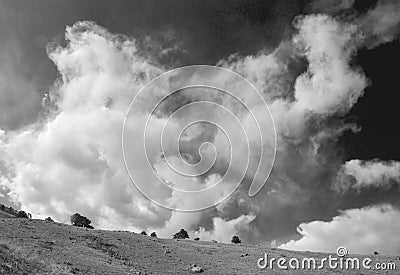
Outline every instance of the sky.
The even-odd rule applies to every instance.
[[[396,121],[399,116],[396,67],[399,59],[400,5],[398,1],[323,0],[307,1],[67,1],[52,0],[12,1],[4,0],[0,5],[0,202],[30,212],[36,218],[51,217],[58,221],[68,223],[71,214],[78,212],[90,218],[96,228],[141,231],[156,231],[159,236],[169,238],[181,228],[188,229],[189,235],[228,243],[232,235],[237,235],[245,242],[289,249],[332,252],[344,244],[351,253],[400,254],[400,204],[399,195],[400,169],[399,132]],[[216,65],[238,73],[250,81],[261,93],[268,105],[276,128],[276,160],[267,183],[255,197],[248,197],[251,172],[229,199],[207,210],[191,213],[171,211],[158,206],[146,199],[131,182],[124,165],[121,149],[122,126],[130,101],[146,83],[168,70],[195,64]],[[212,184],[226,172],[225,146],[221,146],[222,157],[206,176],[188,180],[169,171],[162,159],[176,161],[176,155],[161,156],[154,149],[151,156],[156,172],[175,185],[202,186]],[[183,92],[169,99],[152,122],[149,145],[157,145],[156,138],[169,115],[179,106],[206,97],[234,106],[228,99],[210,96],[204,90],[202,95]],[[221,132],[201,124],[192,134],[185,148],[186,155],[195,158],[199,143],[207,141],[217,145],[222,145]],[[134,115],[127,127],[133,140],[140,138],[139,131],[146,108],[158,100],[166,91],[145,93],[141,99],[143,111]],[[158,198],[186,208],[198,205],[204,198],[186,199],[176,194],[151,190]],[[262,104],[245,91],[239,97],[257,112]],[[205,111],[197,110],[175,119],[176,127]],[[139,166],[146,162],[137,154],[133,145],[132,161]],[[137,173],[137,177],[150,185],[156,179],[143,173]],[[271,139],[262,144],[250,141],[252,148],[269,148]],[[245,122],[247,118],[242,109],[234,109],[234,113]],[[257,159],[254,155],[249,164],[252,170]],[[227,119],[218,117],[220,123],[230,125]],[[167,135],[167,141],[174,138],[172,129]],[[219,80],[223,76],[216,74],[209,78]],[[173,85],[181,80],[170,78]]]

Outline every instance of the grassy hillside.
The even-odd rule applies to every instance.
[[[279,257],[284,256],[288,258],[296,256],[300,258],[313,256],[317,258],[326,257],[326,254],[318,253],[296,252],[274,249],[269,249],[258,246],[244,245],[223,244],[201,241],[161,239],[141,235],[130,232],[94,230],[75,227],[69,225],[45,221],[14,218],[15,219],[0,219],[0,274],[190,274],[193,264],[200,266],[205,271],[201,274],[342,274],[395,274],[399,271],[386,272],[358,270],[348,272],[335,270],[304,271],[269,269],[262,270],[257,267],[257,259],[263,256],[266,251],[270,257]],[[399,257],[371,256],[375,261],[386,262],[395,262],[400,268]]]
[[[0,210],[0,219],[7,218],[15,218],[15,216],[11,214],[4,212]]]

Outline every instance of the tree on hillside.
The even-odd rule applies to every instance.
[[[30,218],[28,214],[24,211],[20,210],[19,212],[18,210],[17,217],[20,218]]]
[[[231,242],[235,244],[241,243],[241,241],[238,236],[233,236]]]
[[[70,217],[71,221],[71,223],[73,226],[82,227],[93,229],[93,226],[90,225],[91,222],[92,221],[87,218],[83,216],[78,213],[76,213]]]
[[[153,237],[157,237],[157,236],[156,232],[152,232],[150,236]]]
[[[186,230],[182,229],[181,230],[173,235],[173,239],[188,239],[189,237],[189,236]]]
[[[148,234],[144,231],[143,231],[139,234],[143,235],[147,235]]]

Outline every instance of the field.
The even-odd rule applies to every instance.
[[[327,269],[321,270],[280,270],[276,267],[272,269],[258,269],[256,260],[268,252],[268,257],[296,257],[300,259],[304,257],[313,257],[317,258],[328,257],[325,253],[298,252],[267,248],[259,246],[240,244],[241,245],[215,243],[204,241],[161,239],[123,231],[109,231],[85,229],[59,223],[17,218],[2,218],[0,222],[0,274],[191,274],[193,265],[200,266],[203,270],[202,274],[398,274],[398,271],[375,271],[362,269],[353,271]],[[399,257],[375,255],[368,255],[375,262],[393,262],[400,268]],[[365,256],[354,256],[362,258]]]

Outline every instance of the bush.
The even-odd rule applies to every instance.
[[[71,223],[73,226],[82,227],[93,229],[93,226],[90,225],[91,221],[87,218],[83,216],[78,213],[76,213],[70,217],[71,221]]]
[[[45,221],[54,222],[54,221],[51,217],[47,217],[45,220]]]
[[[143,235],[147,235],[148,234],[144,231],[143,231],[139,234]]]
[[[189,236],[186,230],[182,229],[181,230],[173,235],[173,239],[188,239],[189,237]]]
[[[378,255],[380,254],[376,251],[372,254],[377,255]]]
[[[233,236],[231,242],[235,244],[241,243],[241,241],[238,236]]]
[[[199,241],[201,239],[197,237],[193,239],[196,241]]]
[[[150,236],[153,237],[157,237],[157,236],[156,232],[152,232]]]
[[[28,214],[24,211],[20,210],[22,211],[18,211],[17,216],[19,218],[29,218]]]

